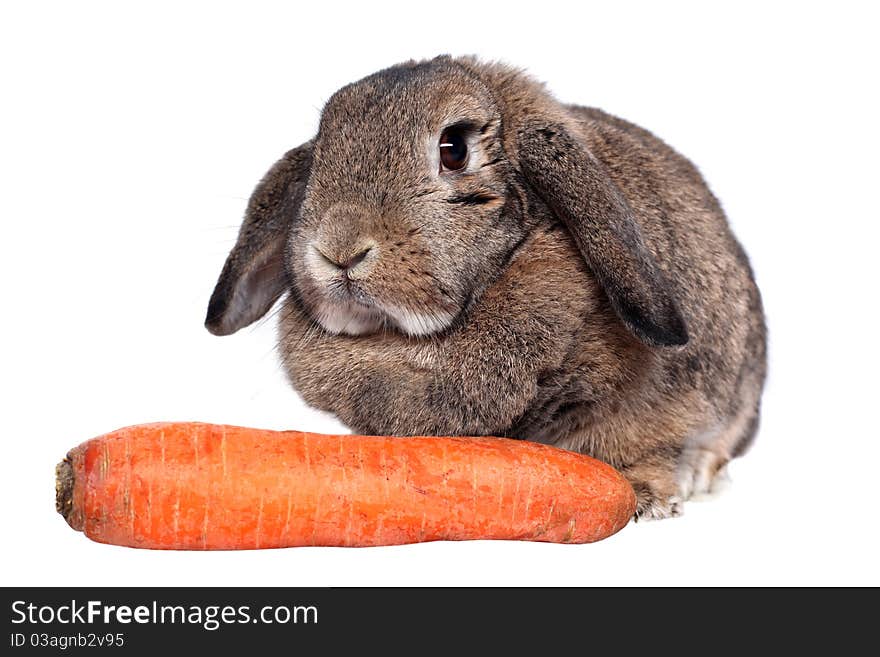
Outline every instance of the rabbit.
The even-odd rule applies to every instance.
[[[563,104],[523,71],[504,64],[447,55],[393,66],[342,88],[325,104],[316,137],[286,153],[267,173],[251,196],[240,232],[211,297],[205,324],[213,334],[228,335],[264,316],[280,298],[277,349],[290,382],[308,404],[331,413],[357,433],[389,435],[491,435],[531,440],[590,455],[614,466],[626,476],[638,496],[635,519],[679,516],[688,497],[713,491],[729,461],[745,452],[756,435],[766,367],[766,332],[761,299],[748,258],[730,230],[721,207],[693,164],[646,130],[594,108]]]

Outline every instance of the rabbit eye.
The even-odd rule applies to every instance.
[[[467,163],[468,157],[468,152],[467,143],[462,132],[452,128],[443,131],[441,135],[439,144],[441,168],[450,171],[455,171],[463,169]]]

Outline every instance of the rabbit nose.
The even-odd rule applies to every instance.
[[[319,248],[315,247],[316,252],[330,265],[341,271],[347,271],[353,269],[365,259],[372,250],[374,246],[370,245],[363,248],[358,252],[348,257],[330,257]]]
[[[368,246],[358,253],[352,256],[342,263],[338,264],[340,268],[345,270],[354,268],[355,267],[364,260],[373,247],[372,246]]]

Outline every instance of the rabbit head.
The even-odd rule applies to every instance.
[[[443,330],[455,320],[479,286],[495,277],[511,249],[526,231],[504,207],[508,202],[508,167],[497,134],[501,124],[499,111],[484,86],[460,68],[444,61],[428,67],[415,66],[383,72],[340,90],[326,103],[314,149],[310,178],[288,246],[291,280],[310,313],[329,331],[357,335],[388,325],[410,335],[424,335]]]
[[[535,198],[566,226],[621,320],[641,341],[658,346],[678,346],[687,343],[686,327],[660,270],[645,245],[625,199],[570,126],[566,111],[539,85],[512,68],[441,56],[426,62],[401,64],[342,88],[325,104],[316,138],[287,154],[266,176],[253,195],[237,243],[227,261],[210,303],[206,325],[215,334],[229,334],[263,315],[285,290],[298,297],[311,316],[329,332],[360,336],[387,327],[416,337],[446,330],[503,269],[509,257],[543,215],[534,210]]]

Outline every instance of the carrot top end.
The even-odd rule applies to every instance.
[[[56,509],[65,519],[72,528],[76,530],[81,530],[74,522],[75,518],[72,513],[73,509],[73,495],[75,480],[73,464],[68,456],[56,466]]]

